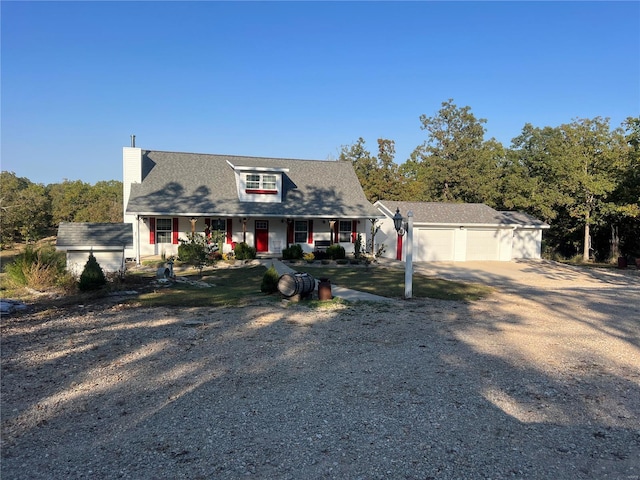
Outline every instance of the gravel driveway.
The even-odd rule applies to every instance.
[[[2,479],[158,479],[162,478],[359,479],[640,479],[640,285],[635,271],[587,272],[544,262],[523,262],[509,275],[510,265],[438,265],[434,275],[480,281],[496,286],[496,294],[474,303],[421,300],[350,304],[322,311],[263,299],[237,308],[139,308],[115,304],[89,305],[2,318]],[[425,271],[436,267],[416,265]]]

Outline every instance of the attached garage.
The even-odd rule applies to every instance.
[[[402,246],[402,242],[398,242],[392,219],[397,209],[405,218],[409,211],[413,212],[413,260],[418,262],[441,261],[507,261],[517,258],[540,258],[542,229],[550,227],[531,216],[517,212],[499,212],[484,204],[440,203],[434,202],[398,202],[378,201],[374,205],[385,215],[385,219],[381,222],[379,238],[385,239],[385,258],[404,258],[405,250]]]

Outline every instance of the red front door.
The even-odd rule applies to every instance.
[[[256,251],[260,253],[261,252],[269,252],[268,237],[269,232],[268,227],[268,221],[263,221],[255,220],[255,233]]]

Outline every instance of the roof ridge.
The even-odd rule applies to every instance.
[[[234,154],[212,153],[187,152],[181,151],[156,150],[145,149],[142,151],[146,154],[156,152],[154,153],[176,154],[192,156],[205,156],[218,157],[241,158],[259,160],[296,161],[313,162],[336,163],[341,163],[337,160],[304,159],[300,158],[274,157],[262,156],[240,155]]]

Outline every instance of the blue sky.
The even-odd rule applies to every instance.
[[[129,146],[129,136],[135,133],[137,146],[146,149],[311,159],[337,158],[341,147],[363,137],[371,153],[376,153],[378,137],[396,140],[396,163],[402,163],[426,138],[418,117],[435,115],[443,102],[452,97],[458,106],[469,106],[476,117],[486,118],[487,138],[494,137],[507,147],[527,122],[539,127],[560,125],[576,118],[610,117],[612,126],[640,113],[640,2],[192,2],[1,2],[1,168],[38,183],[56,183],[66,179],[90,182],[121,179],[122,146]]]

